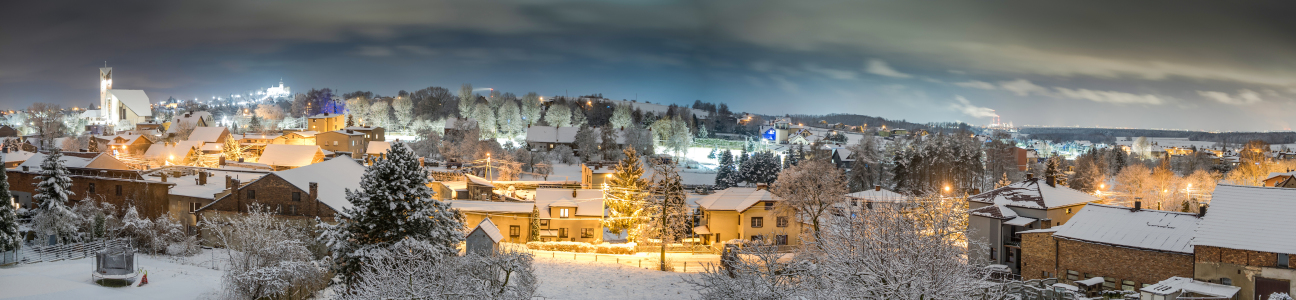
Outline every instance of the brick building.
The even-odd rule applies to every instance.
[[[1190,243],[1199,220],[1197,214],[1137,209],[1089,203],[1065,224],[1051,228],[1020,232],[1022,243],[1022,258],[1021,275],[1024,280],[1035,279],[1058,278],[1059,282],[1070,283],[1096,277],[1103,277],[1103,290],[1136,290],[1172,277],[1190,277],[1193,272],[1193,247]]]
[[[254,204],[259,204],[281,216],[294,219],[311,219],[318,217],[327,221],[332,221],[335,215],[352,206],[346,198],[345,189],[359,190],[361,178],[365,172],[365,167],[347,157],[341,157],[306,166],[289,170],[272,172],[256,179],[245,182],[226,176],[226,189],[214,197],[214,201],[196,211],[200,218],[206,218],[218,213],[245,213]]]
[[[1022,258],[1021,237],[1017,232],[1038,229],[1045,229],[1064,224],[1076,213],[1088,203],[1099,201],[1098,197],[1057,184],[1051,180],[1034,178],[1028,175],[1028,179],[1013,184],[969,197],[969,228],[974,230],[968,238],[986,244],[989,248],[969,249],[970,254],[978,258],[987,258],[993,263],[1006,265],[1015,272],[1020,272],[1020,263]]]
[[[134,205],[142,217],[155,218],[167,213],[168,191],[175,183],[147,181],[140,171],[86,167],[80,163],[73,163],[85,159],[73,156],[67,159],[69,176],[72,180],[70,191],[74,193],[69,199],[69,207],[87,199],[94,199],[110,203],[120,208],[129,205]],[[33,197],[41,170],[38,163],[44,160],[44,154],[37,154],[33,159],[16,168],[6,170],[11,193],[15,201],[24,207],[33,208],[40,204]],[[35,163],[34,167],[26,164]]]
[[[1195,265],[1193,278],[1197,280],[1240,287],[1239,299],[1262,299],[1275,292],[1296,293],[1292,283],[1296,278],[1296,271],[1290,263],[1290,255],[1296,252],[1296,231],[1291,230],[1293,222],[1291,208],[1296,205],[1296,189],[1286,188],[1239,186],[1220,184],[1214,191],[1209,209],[1198,227],[1193,243],[1195,250]]]

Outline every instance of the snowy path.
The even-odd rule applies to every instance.
[[[94,261],[93,257],[82,259],[21,265],[0,268],[0,299],[198,299],[213,298],[217,292],[221,281],[221,272],[208,268],[172,262],[169,258],[163,256],[153,257],[146,255],[137,255],[137,265],[149,271],[149,284],[142,287],[126,287],[112,288],[100,286],[92,282],[90,273]],[[194,261],[210,257],[210,252],[189,258]]]
[[[537,255],[534,264],[535,275],[540,281],[536,297],[544,299],[688,299],[697,298],[697,294],[691,285],[684,281],[685,277],[694,275],[643,269],[633,266],[611,262],[575,261],[568,258],[554,258]]]

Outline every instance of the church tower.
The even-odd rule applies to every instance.
[[[108,94],[108,90],[112,89],[112,67],[106,67],[100,68],[100,86],[101,84],[100,96],[101,100],[99,106],[101,113],[101,117],[107,120],[116,120],[116,105],[110,104],[111,100]]]

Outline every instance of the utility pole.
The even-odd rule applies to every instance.
[[[661,245],[660,271],[666,271],[666,243],[667,219],[667,212],[666,207],[667,203],[667,199],[665,196],[661,198],[662,203],[661,207],[662,207],[661,213],[662,225],[659,237],[659,241]]]

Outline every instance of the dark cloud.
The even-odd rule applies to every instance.
[[[660,102],[724,101],[739,110],[769,113],[820,113],[853,112],[922,121],[962,120],[982,124],[991,109],[1017,124],[1114,126],[1232,130],[1287,129],[1296,96],[1296,19],[1287,15],[1296,4],[1281,2],[1092,1],[1076,2],[1004,1],[737,1],[319,1],[203,0],[199,1],[6,1],[0,8],[0,102],[14,108],[38,101],[81,106],[96,98],[95,69],[106,61],[117,69],[117,86],[146,89],[152,98],[209,96],[263,87],[281,78],[298,90],[320,87],[392,93],[434,85],[453,86],[466,82],[517,92],[537,91],[547,95],[595,93]]]

